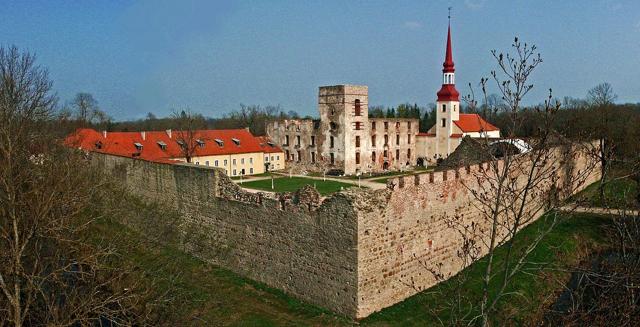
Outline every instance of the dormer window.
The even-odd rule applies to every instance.
[[[201,139],[197,139],[196,141],[197,145],[201,147],[202,149],[205,145],[205,142],[202,140]]]
[[[135,142],[134,145],[138,151],[141,151],[143,147],[143,145],[141,143]]]
[[[232,138],[232,140],[238,147],[240,144],[240,140],[236,138]]]
[[[177,140],[178,145],[182,148],[185,148],[185,143],[182,139],[178,139],[180,140]]]
[[[222,147],[224,146],[224,142],[220,139],[215,139],[215,143],[216,142],[218,146]]]
[[[275,147],[275,143],[269,141],[269,142],[266,143],[271,147]]]
[[[97,149],[101,149],[102,147],[102,143],[101,141],[97,141],[95,144],[95,148]]]
[[[158,146],[163,150],[167,150],[166,149],[167,144],[165,142],[161,141],[157,141]]]

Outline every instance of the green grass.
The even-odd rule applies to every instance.
[[[482,290],[481,278],[487,263],[485,257],[469,267],[462,273],[430,289],[372,315],[360,322],[364,325],[433,325],[437,324],[436,313],[431,310],[443,309],[437,316],[445,321],[449,318],[449,311],[442,305],[455,296],[453,291],[459,282],[465,295],[476,302],[480,298]],[[579,214],[562,221],[541,243],[529,256],[530,262],[547,262],[551,265],[575,265],[579,263],[584,253],[600,246],[604,238],[602,231],[604,226],[611,222],[609,218],[585,214]],[[565,280],[569,279],[569,274],[553,271],[538,270],[539,266],[530,263],[524,268],[536,268],[533,274],[522,272],[517,274],[507,291],[518,291],[521,296],[514,295],[503,298],[498,304],[499,313],[493,317],[501,325],[525,325],[540,314],[539,309],[547,306],[548,296],[560,289],[561,285],[553,282],[554,279]],[[516,244],[531,239],[540,227],[545,226],[549,222],[542,218],[520,232],[515,238]],[[504,246],[496,251],[494,261],[498,266],[504,262],[506,251]],[[494,295],[500,279],[496,277],[490,285],[491,291]],[[512,317],[508,319],[503,317],[508,315]]]
[[[604,200],[600,197],[599,188],[599,182],[594,183],[585,188],[585,189],[573,197],[576,201],[589,206],[619,208],[640,208],[640,205],[637,201],[638,192],[639,192],[637,183],[629,178],[625,178],[621,179],[615,179],[605,184],[604,191]]]
[[[310,185],[315,186],[319,193],[323,195],[334,193],[341,190],[342,187],[344,189],[355,186],[350,184],[327,180],[325,181],[299,177],[281,177],[274,179],[274,189],[271,188],[271,179],[243,182],[242,187],[275,192],[293,192],[301,188],[306,185]]]

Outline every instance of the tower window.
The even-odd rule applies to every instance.
[[[456,111],[456,107],[458,106],[454,105],[453,106],[453,111],[455,112]]]
[[[332,136],[330,136],[330,148],[333,148],[334,146],[334,137]]]
[[[355,130],[360,130],[361,128],[361,124],[363,123],[359,122],[355,122]]]
[[[396,153],[395,159],[399,159],[400,157],[400,150],[398,149],[397,148]]]
[[[311,138],[311,146],[315,146],[315,136],[312,135]]]
[[[397,128],[395,129],[400,129],[400,122],[396,122],[395,127]]]
[[[356,164],[360,164],[360,154],[361,153],[357,152],[355,154],[355,162]]]
[[[399,145],[400,143],[400,138],[399,134],[396,134],[396,145]]]
[[[446,104],[443,104],[442,107],[442,112],[446,112]]]
[[[388,145],[388,135],[384,135],[384,145]]]
[[[411,132],[411,122],[410,120],[407,124],[409,132],[410,130]]]
[[[284,145],[287,146],[289,145],[289,136],[287,135],[285,135],[285,140]]]
[[[407,143],[410,144],[411,144],[411,134],[408,134],[407,137]]]
[[[355,139],[355,145],[356,147],[360,147],[360,136],[356,136]]]
[[[372,155],[371,156],[372,162],[374,162],[375,164],[376,158],[376,152],[374,151],[372,151]]]
[[[443,118],[441,121],[442,127],[446,127],[446,119]]]
[[[330,162],[332,166],[335,162],[335,157],[334,153],[330,153]]]
[[[376,135],[372,135],[371,138],[371,146],[374,147],[376,146]]]
[[[359,99],[356,99],[355,102],[355,116],[361,116],[361,103]]]
[[[298,136],[296,136],[296,142],[299,147],[301,144],[301,138],[298,134]]]
[[[371,129],[374,130],[376,129],[376,122],[371,122]]]
[[[384,122],[384,127],[385,131],[388,130],[388,122]]]
[[[411,157],[411,149],[407,149],[407,158],[410,159]]]

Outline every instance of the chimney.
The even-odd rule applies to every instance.
[[[172,131],[171,129],[167,129],[166,132],[169,138],[171,139],[172,137]]]
[[[141,133],[142,140],[146,140],[146,133],[147,132],[143,131]]]
[[[105,130],[103,130],[102,135],[103,133],[103,138],[105,138],[106,140],[107,136],[107,131]]]

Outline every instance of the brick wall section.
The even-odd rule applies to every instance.
[[[281,194],[275,199],[243,191],[228,179],[221,169],[156,163],[94,153],[92,157],[93,163],[103,168],[134,193],[151,200],[174,206],[180,211],[185,219],[180,228],[188,241],[187,250],[206,261],[225,267],[245,276],[265,283],[307,301],[349,316],[355,316],[357,287],[356,218],[350,198],[340,193],[326,199],[321,204],[316,190],[303,189],[299,194]]]
[[[436,281],[429,269],[439,269],[448,277],[460,271],[463,265],[456,254],[460,247],[461,237],[457,230],[448,224],[454,217],[467,224],[473,221],[486,231],[489,225],[474,204],[474,198],[469,189],[480,190],[479,184],[485,183],[487,174],[480,170],[489,166],[485,165],[391,179],[388,189],[371,192],[363,192],[356,196],[353,204],[358,214],[358,308],[357,317],[363,317],[401,301],[421,290],[435,285]],[[560,173],[584,172],[593,165],[584,154],[569,160],[550,160],[550,164],[562,164],[566,167]],[[592,169],[578,189],[599,180],[599,169]],[[562,175],[554,182],[561,190],[567,183]],[[513,176],[523,185],[524,174],[514,172]],[[526,210],[539,210],[538,203],[531,203]],[[547,185],[535,191],[541,195],[551,187]],[[536,218],[541,216],[541,212],[533,212]],[[559,156],[562,151],[557,150],[554,156]],[[543,196],[533,196],[539,200]]]

